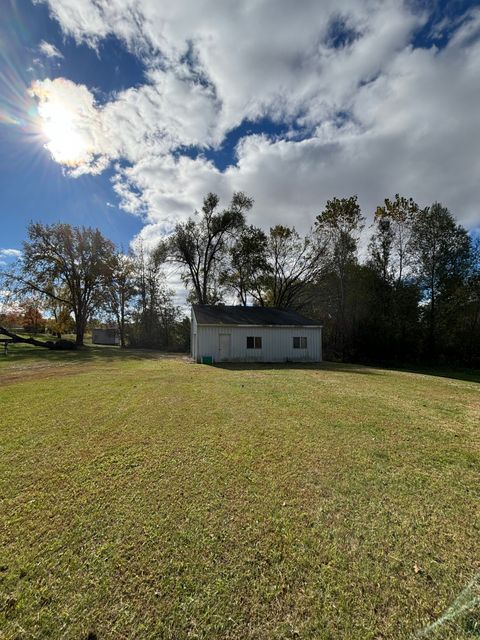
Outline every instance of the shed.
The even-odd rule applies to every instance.
[[[92,344],[109,345],[120,345],[120,339],[118,330],[114,328],[97,328],[92,330]]]
[[[213,305],[193,305],[191,315],[191,354],[194,361],[234,362],[322,362],[322,328],[319,322],[310,319],[293,310],[264,307]]]

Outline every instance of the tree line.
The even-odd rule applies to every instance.
[[[480,364],[480,245],[439,202],[421,209],[413,199],[398,195],[386,201],[375,210],[368,244],[361,245],[366,223],[356,196],[330,199],[314,220],[307,234],[299,234],[294,226],[276,225],[266,231],[248,223],[247,216],[253,205],[253,199],[237,191],[226,208],[221,208],[217,194],[206,195],[201,210],[176,226],[172,234],[148,252],[142,244],[126,255],[96,229],[72,227],[66,224],[30,224],[22,255],[16,267],[3,274],[3,287],[20,300],[39,300],[59,336],[73,322],[77,345],[82,345],[87,327],[100,319],[118,327],[122,345],[188,349],[189,322],[173,302],[173,291],[168,287],[164,267],[176,264],[188,292],[188,302],[203,304],[237,303],[296,309],[324,323],[324,353],[330,359],[396,363],[443,362],[473,366]]]
[[[19,323],[26,330],[43,326],[60,339],[66,333],[75,333],[75,346],[83,346],[86,330],[102,324],[117,327],[122,347],[131,346],[184,350],[188,349],[189,329],[179,307],[174,304],[172,291],[167,285],[163,267],[165,259],[159,250],[146,251],[142,244],[128,254],[123,253],[97,229],[77,227],[62,223],[47,225],[32,222],[27,229],[28,238],[23,244],[22,256],[13,267],[3,272],[2,277],[5,300],[0,318],[0,327],[8,328]],[[32,312],[26,317],[24,309],[35,309],[35,325],[31,322]]]
[[[356,196],[330,199],[316,217],[308,233],[300,235],[293,226],[275,225],[268,232],[247,223],[246,216],[254,201],[242,193],[235,193],[228,209],[219,210],[219,198],[214,194],[207,194],[202,210],[185,222],[178,223],[172,236],[158,245],[181,266],[184,281],[189,290],[190,300],[202,304],[214,304],[233,298],[240,304],[295,308],[323,322],[325,354],[331,359],[385,362],[448,362],[452,364],[478,365],[480,361],[480,246],[455,219],[447,208],[438,203],[421,209],[413,199],[397,195],[376,208],[368,246],[360,250],[360,239],[366,223]]]

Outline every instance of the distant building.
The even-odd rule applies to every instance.
[[[118,330],[114,328],[106,328],[102,329],[92,329],[92,343],[102,345],[120,345],[120,336]]]
[[[319,323],[291,310],[262,307],[228,306],[221,305],[193,305],[191,316],[191,354],[193,359],[198,362],[322,362],[322,328]]]

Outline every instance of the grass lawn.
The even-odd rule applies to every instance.
[[[49,352],[16,345],[7,358],[0,354],[0,639],[54,638],[87,639],[375,639],[430,638],[434,640],[480,638],[480,374],[442,376],[342,365],[258,367],[207,367],[155,354],[91,347],[80,353]]]

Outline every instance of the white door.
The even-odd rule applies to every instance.
[[[219,334],[219,361],[229,361],[231,357],[231,334]]]

